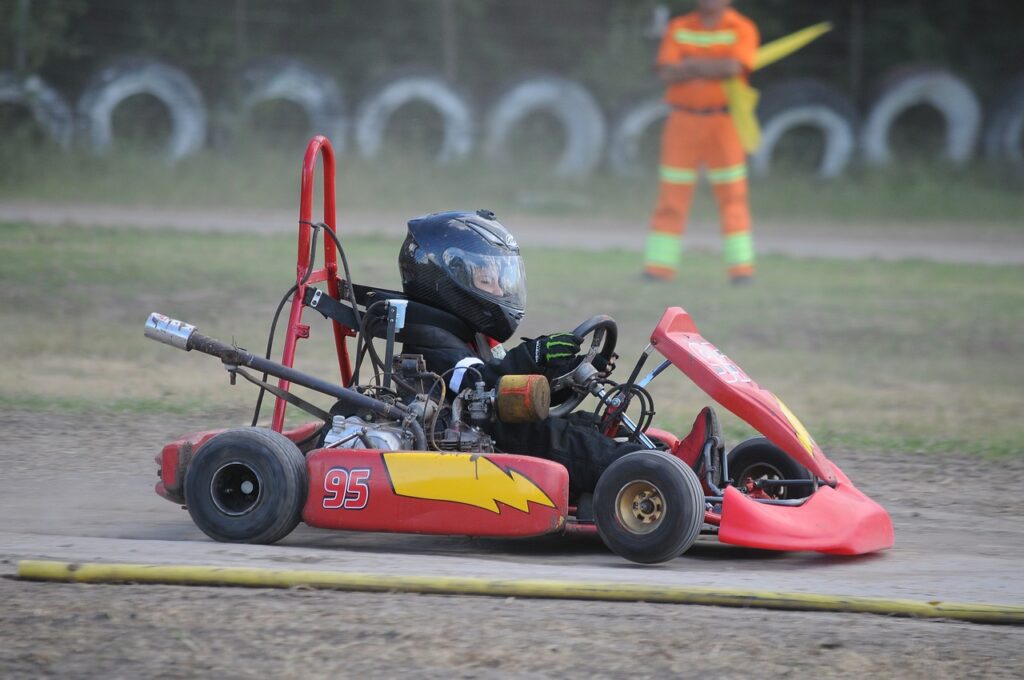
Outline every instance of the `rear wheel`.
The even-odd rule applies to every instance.
[[[293,530],[300,520],[308,486],[305,459],[295,444],[279,433],[261,428],[240,428],[222,433],[212,438],[200,448],[187,469],[185,480],[185,497],[188,510],[195,524],[211,538],[226,542],[271,543],[278,541]]]
[[[755,482],[770,480],[802,480],[813,481],[813,475],[805,468],[790,457],[780,448],[764,437],[757,437],[743,441],[731,450],[728,455],[728,468],[730,477],[738,488],[742,488],[748,478]],[[770,499],[792,499],[805,498],[813,492],[813,484],[807,484],[780,486],[764,485],[763,491]]]
[[[627,454],[611,465],[599,479],[594,496],[594,514],[599,534],[607,546],[622,557],[638,563],[657,563],[675,558],[691,546],[698,536],[703,523],[704,495],[695,473],[675,457],[658,451],[645,450]]]

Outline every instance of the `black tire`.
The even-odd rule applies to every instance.
[[[889,142],[890,128],[900,114],[909,108],[921,104],[931,105],[941,113],[946,123],[945,159],[955,165],[962,165],[972,159],[982,122],[981,106],[974,92],[966,82],[945,70],[926,66],[901,67],[882,80],[878,95],[870,108],[861,135],[862,152],[867,163],[880,166],[889,165],[894,161]]]
[[[839,176],[850,163],[856,150],[858,117],[855,107],[846,95],[830,85],[814,79],[802,78],[783,81],[766,88],[758,108],[758,115],[762,130],[762,144],[751,160],[751,168],[755,174],[763,176],[770,172],[773,154],[779,141],[788,131],[801,126],[811,126],[821,131],[825,141],[823,154],[816,173],[819,178],[830,179]]]
[[[1024,76],[1018,76],[1000,89],[1000,95],[994,104],[984,137],[984,144],[986,159],[998,167],[1011,167],[1019,172],[1024,170]]]
[[[185,499],[188,510],[194,522],[205,534],[218,541],[269,544],[281,539],[293,530],[300,520],[307,493],[308,481],[305,459],[295,444],[279,433],[261,428],[239,428],[222,433],[212,438],[198,450],[188,467],[185,478]]]
[[[484,157],[490,162],[500,163],[510,155],[509,140],[512,129],[530,114],[539,111],[546,111],[557,118],[566,131],[565,148],[554,169],[555,176],[567,178],[583,178],[589,176],[600,162],[604,149],[606,130],[605,117],[600,107],[588,90],[578,83],[558,76],[543,75],[523,79],[506,89],[497,100],[487,117],[485,142],[483,148]]]
[[[0,103],[8,103],[26,106],[31,112],[33,117],[55,144],[62,149],[70,148],[73,132],[73,118],[70,108],[62,97],[52,88],[36,75],[29,76],[22,78],[10,73],[0,73]]]
[[[634,562],[649,564],[672,560],[689,548],[697,539],[704,520],[704,494],[696,474],[676,457],[657,451],[642,450],[628,454],[613,463],[601,476],[596,487],[593,504],[596,525],[602,540],[615,553]]]
[[[435,160],[439,165],[465,159],[472,150],[475,136],[473,108],[466,97],[440,74],[429,70],[408,68],[394,73],[371,86],[359,107],[356,117],[354,136],[361,158],[372,159],[379,154],[388,124],[393,114],[407,104],[414,101],[421,101],[433,107],[441,117],[444,126],[443,135]]]
[[[761,479],[813,480],[812,474],[765,437],[755,437],[741,442],[728,453],[728,474],[738,487],[749,476],[754,480]],[[783,487],[768,492],[774,499],[797,499],[809,496],[813,491],[813,485],[806,485]]]
[[[90,78],[77,103],[77,114],[88,145],[96,153],[109,152],[113,141],[112,119],[114,109],[129,97],[139,94],[148,94],[158,99],[168,108],[172,129],[164,154],[166,160],[173,163],[197,151],[204,145],[207,131],[207,115],[203,97],[192,81],[183,71],[153,59],[122,58],[101,69]]]

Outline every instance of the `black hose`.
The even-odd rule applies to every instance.
[[[358,325],[361,325],[361,320],[357,302],[354,295],[354,287],[353,280],[350,273],[347,257],[343,248],[334,230],[324,222],[321,222],[316,225],[323,229],[331,238],[335,244],[339,255],[342,261],[343,268],[345,275],[347,298],[351,305]]]
[[[319,231],[319,226],[311,225],[313,229],[308,266],[301,280],[289,288],[279,303],[272,320],[268,337],[265,358],[269,361],[272,351],[274,338],[279,317],[287,300],[302,286],[308,281],[312,274]],[[251,426],[255,427],[257,425],[266,388],[261,387],[258,394]],[[261,379],[265,382],[268,374],[264,373]]]
[[[386,300],[380,300],[370,305],[363,316],[358,332],[356,354],[356,364],[353,371],[353,380],[355,381],[361,369],[362,360],[365,355],[369,353],[374,372],[374,378],[380,383],[380,371],[384,368],[383,363],[372,344],[374,335],[369,327],[376,319],[373,311],[380,306],[388,304]]]

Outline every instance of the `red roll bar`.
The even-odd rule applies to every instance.
[[[296,277],[298,287],[293,297],[281,363],[292,368],[298,339],[309,337],[310,326],[300,323],[304,307],[303,301],[306,288],[316,283],[326,281],[329,295],[340,300],[340,289],[338,276],[337,249],[333,240],[326,234],[322,235],[324,258],[322,268],[313,269],[308,279],[303,283],[303,278],[311,265],[312,209],[316,161],[320,154],[323,159],[323,221],[336,233],[335,155],[330,141],[324,136],[319,135],[312,138],[307,147],[303,163],[301,182]],[[348,386],[352,376],[350,363],[345,338],[356,334],[352,331],[333,321],[334,334],[342,385]],[[277,397],[272,422],[272,430],[282,432],[287,402]],[[282,389],[287,389],[290,383],[283,379],[278,383]]]

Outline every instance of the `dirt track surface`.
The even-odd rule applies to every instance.
[[[426,575],[589,580],[1024,605],[1020,519],[1024,514],[1024,500],[1003,484],[1024,474],[1024,462],[917,456],[896,459],[882,452],[829,451],[859,487],[888,508],[896,524],[896,547],[882,554],[857,558],[744,551],[702,541],[683,557],[665,565],[639,568],[611,554],[596,540],[505,541],[329,532],[302,527],[275,547],[215,544],[195,528],[186,512],[154,495],[155,455],[164,443],[188,431],[243,423],[240,414],[210,414],[205,418],[15,411],[0,415],[0,677],[279,677],[401,675],[420,677],[832,677],[873,676],[918,678],[1021,677],[1024,628],[887,618],[873,615],[787,612],[670,605],[225,588],[44,584],[11,580],[18,559],[195,564]],[[1024,264],[1024,238],[1006,228],[917,230],[896,225],[853,229],[757,225],[758,252],[846,258],[918,259],[989,264]],[[292,234],[295,214],[220,214],[97,206],[53,206],[0,202],[0,220],[131,227]],[[523,244],[637,249],[644,227],[610,220],[547,219],[509,216]],[[407,216],[341,215],[345,233],[395,233]],[[688,233],[688,248],[715,251],[721,240],[712,225],[696,225]]]
[[[1022,633],[1019,629],[828,614],[809,614],[630,603],[624,604],[306,591],[46,584],[28,586],[0,580],[4,649],[0,653],[0,670],[6,678],[68,677],[267,678],[352,677],[497,678],[535,677],[728,678],[774,677],[1019,678]]]
[[[950,224],[911,225],[899,223],[863,225],[762,223],[754,226],[758,254],[832,258],[898,260],[917,259],[941,262],[983,264],[1024,264],[1024,232],[1014,225]],[[292,212],[261,212],[139,208],[126,206],[45,204],[25,201],[0,201],[0,220],[76,226],[110,226],[240,233],[294,234],[296,214]],[[611,218],[540,217],[532,215],[503,215],[502,220],[512,227],[520,243],[527,246],[552,246],[599,250],[614,249],[638,251],[643,247],[646,224]],[[339,211],[339,233],[364,235],[403,234],[405,222],[411,215],[355,214]],[[685,243],[687,249],[705,252],[720,252],[721,238],[715,225],[697,221],[688,228]]]
[[[452,677],[623,676],[746,677],[755,676],[1020,677],[1024,628],[886,618],[874,615],[782,612],[689,606],[251,589],[46,584],[14,581],[0,578],[0,677],[143,676],[307,677],[312,674]],[[0,575],[11,576],[19,559],[209,564],[401,574],[525,577],[740,588],[1024,605],[1024,583],[1018,572],[1024,553],[1018,524],[1024,501],[1014,493],[990,502],[992,481],[1017,478],[1024,470],[1024,461],[974,461],[968,470],[959,458],[916,456],[895,460],[879,452],[829,452],[860,488],[887,506],[896,523],[897,547],[883,554],[858,558],[745,551],[703,542],[670,564],[644,568],[619,559],[594,540],[504,541],[331,532],[302,527],[276,546],[225,545],[209,541],[192,524],[186,512],[154,495],[155,454],[165,442],[189,430],[240,423],[240,415],[212,414],[205,418],[18,412],[0,414]]]

